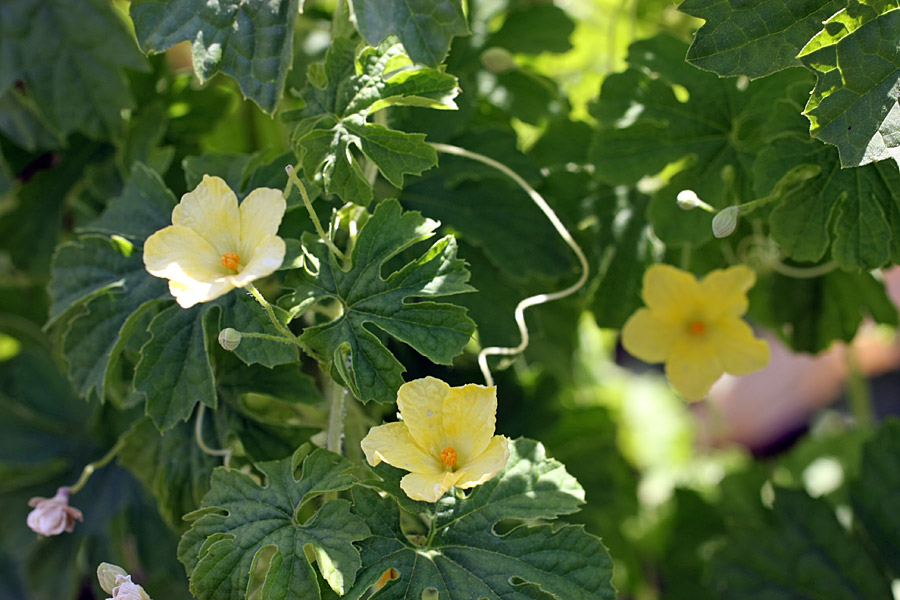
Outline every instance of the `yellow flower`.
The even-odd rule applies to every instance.
[[[748,308],[747,292],[755,282],[755,272],[743,265],[712,271],[700,282],[691,274],[668,265],[653,265],[644,274],[642,296],[647,307],[638,310],[627,321],[622,332],[622,341],[626,351],[647,362],[666,362],[666,376],[678,392],[689,399],[701,399],[717,379],[725,372],[736,375],[743,375],[764,367],[769,362],[769,347],[765,341],[755,338],[749,325],[740,318]]]
[[[505,467],[509,455],[508,440],[505,436],[494,435],[497,403],[496,388],[471,384],[460,387],[452,387],[437,378],[427,377],[406,383],[398,390],[398,407],[403,421],[373,427],[362,441],[361,446],[370,465],[375,466],[382,461],[410,472],[401,479],[401,488],[413,500],[436,502],[450,487],[471,488],[488,481]]]
[[[285,242],[276,234],[286,209],[286,204],[281,191],[269,188],[256,188],[238,205],[237,197],[221,178],[204,175],[202,182],[192,191],[184,195],[172,214],[172,225],[154,233],[145,241],[143,257],[147,271],[157,277],[169,279],[169,290],[183,308],[218,298],[234,288],[244,287],[253,281],[271,274],[281,266],[285,253]]]

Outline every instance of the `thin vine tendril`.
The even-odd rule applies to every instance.
[[[499,171],[510,178],[525,191],[534,203],[548,219],[562,239],[572,250],[578,259],[581,269],[581,275],[573,285],[556,292],[540,294],[526,298],[519,302],[515,309],[514,316],[522,340],[516,347],[484,347],[478,355],[478,363],[487,385],[495,384],[486,358],[491,355],[511,356],[522,353],[528,346],[530,341],[528,328],[523,314],[527,308],[567,297],[579,291],[586,283],[589,272],[589,265],[584,252],[543,197],[515,172],[505,165],[486,156],[455,146],[438,143],[430,143],[439,152],[460,156],[481,162]]]

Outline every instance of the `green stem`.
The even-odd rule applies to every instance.
[[[84,467],[80,476],[76,483],[70,489],[70,493],[74,494],[82,489],[95,471],[107,465],[121,450],[124,445],[124,438],[120,438],[116,443],[104,456],[97,460],[88,464]]]
[[[254,285],[251,283],[245,287],[249,292],[263,307],[272,323],[283,335],[286,341],[295,345],[308,354],[312,356],[312,353],[306,345],[277,318],[271,305],[262,295]],[[279,341],[283,340],[275,338]]]
[[[285,199],[288,195],[292,184],[297,187],[301,195],[304,204],[309,214],[317,233],[327,246],[332,253],[343,261],[345,260],[345,256],[334,244],[330,238],[325,232],[312,205],[312,203],[304,186],[297,176],[293,167],[289,164],[285,169],[289,177],[289,181],[284,193]]]
[[[810,267],[799,267],[787,265],[780,261],[771,264],[772,269],[781,274],[792,278],[801,279],[806,279],[818,277],[829,273],[837,269],[837,264],[833,261]]]
[[[329,414],[327,434],[326,435],[326,449],[337,454],[342,454],[342,443],[344,431],[344,422],[346,414],[346,409],[345,402],[347,391],[344,387],[340,386],[329,377],[326,380],[327,395],[329,396],[331,405]]]
[[[852,415],[858,426],[864,428],[870,428],[874,422],[871,392],[866,378],[862,371],[854,349],[848,345],[846,353],[846,357],[848,369],[848,378],[847,393]]]
[[[581,267],[581,275],[574,284],[560,291],[532,296],[524,299],[516,306],[514,316],[521,338],[520,344],[515,347],[493,347],[483,348],[478,356],[478,362],[487,385],[492,387],[493,379],[487,361],[487,355],[518,355],[529,346],[529,333],[524,316],[524,309],[572,295],[581,289],[587,281],[589,270],[589,264],[583,251],[556,214],[540,194],[521,177],[505,165],[484,155],[451,145],[436,143],[429,144],[438,151],[475,160],[496,169],[514,181],[543,213],[563,240],[575,254]]]
[[[215,449],[207,446],[203,438],[203,422],[205,413],[206,405],[200,402],[195,421],[195,439],[197,444],[201,451],[208,455],[224,457],[223,464],[228,469],[230,460],[232,453],[231,449]]]
[[[295,344],[294,340],[287,338],[283,336],[277,336],[263,333],[251,332],[240,332],[243,339],[244,338],[257,338],[272,341],[279,343],[291,344]]]

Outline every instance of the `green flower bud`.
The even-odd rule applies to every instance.
[[[116,576],[119,575],[124,576],[128,573],[121,567],[110,563],[102,562],[97,569],[97,575],[101,588],[107,593],[113,595],[113,590],[116,586]]]
[[[510,52],[503,48],[499,47],[491,47],[482,52],[480,57],[482,65],[487,69],[495,73],[501,73],[512,70],[517,69],[518,65]]]
[[[738,206],[731,206],[721,211],[713,217],[712,226],[713,233],[716,238],[723,238],[729,236],[736,229],[740,210]]]
[[[218,341],[222,348],[228,351],[233,351],[238,347],[242,339],[242,333],[232,328],[226,328],[221,330],[218,336]]]

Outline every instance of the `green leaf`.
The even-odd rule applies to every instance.
[[[44,118],[63,135],[79,130],[94,138],[109,137],[120,133],[122,128],[121,111],[133,106],[122,68],[145,70],[146,64],[121,20],[108,3],[101,0],[13,0],[5,3],[0,28],[0,92],[4,92],[18,80],[22,81]]]
[[[393,199],[382,202],[361,229],[351,254],[349,268],[342,268],[322,240],[312,235],[303,236],[304,251],[311,257],[292,285],[297,290],[281,303],[287,306],[308,308],[312,303],[328,299],[338,301],[342,309],[339,317],[328,323],[306,328],[300,338],[323,363],[363,401],[394,402],[405,369],[369,327],[375,328],[407,344],[434,362],[448,365],[470,339],[474,326],[463,308],[451,304],[420,300],[471,291],[466,282],[470,276],[463,261],[456,258],[456,244],[452,235],[435,242],[425,254],[384,278],[381,273],[385,263],[408,247],[432,237],[439,224],[414,212],[401,213],[400,203]],[[350,373],[346,372],[348,354]]]
[[[456,78],[438,70],[412,67],[399,44],[387,41],[376,48],[364,48],[357,59],[355,42],[337,37],[329,49],[324,63],[310,67],[310,82],[303,95],[308,104],[301,112],[285,117],[298,123],[293,135],[293,143],[307,177],[322,183],[326,192],[338,194],[343,200],[366,206],[372,197],[372,187],[358,156],[359,152],[372,162],[386,179],[396,187],[402,187],[405,174],[419,174],[437,164],[436,152],[424,140],[424,134],[409,134],[367,122],[368,115],[388,106],[405,105],[455,110],[453,99],[458,92]]]
[[[227,0],[211,3],[200,0],[138,0],[131,4],[130,10],[139,44],[145,52],[161,52],[182,41],[192,42],[194,70],[202,82],[221,71],[237,81],[245,97],[252,99],[259,107],[270,114],[274,113],[283,94],[286,77],[291,64],[294,24],[299,8],[299,0],[251,1]]]
[[[710,214],[700,210],[684,211],[677,207],[676,196],[681,190],[690,189],[715,209],[756,199],[752,187],[752,165],[757,153],[765,144],[762,125],[769,119],[772,103],[785,95],[787,88],[807,81],[808,75],[800,69],[787,70],[746,85],[695,69],[681,60],[686,48],[681,41],[666,35],[632,44],[629,51],[629,70],[606,78],[593,112],[599,125],[589,153],[599,179],[611,185],[633,185],[642,178],[656,175],[672,163],[678,163],[678,168],[667,184],[656,192],[648,211],[657,237],[670,244],[700,244],[712,237]]]
[[[231,327],[243,333],[259,333],[283,337],[270,321],[266,312],[260,304],[247,294],[237,292],[233,296],[233,301],[226,309],[220,322],[220,328]],[[299,358],[298,347],[288,342],[282,343],[269,340],[244,336],[237,348],[232,351],[240,360],[249,365],[258,363],[270,368],[280,365],[298,362]],[[281,311],[284,315],[283,322],[287,320],[288,314]]]
[[[211,488],[202,501],[202,508],[190,514],[191,528],[182,538],[178,552],[179,558],[190,574],[191,590],[200,600],[241,600],[255,596],[252,592],[256,588],[262,597],[288,600],[317,599],[321,597],[314,570],[305,551],[306,546],[312,547],[319,570],[332,589],[340,595],[352,585],[360,565],[359,551],[352,544],[369,536],[369,530],[361,518],[351,513],[346,500],[329,500],[304,521],[299,517],[305,502],[315,495],[349,488],[357,480],[349,472],[353,465],[346,459],[322,449],[311,452],[307,444],[285,460],[259,463],[255,465],[265,478],[263,485],[246,473],[220,468],[213,472]]]
[[[831,507],[823,501],[814,500],[802,492],[785,489],[777,489],[771,525],[757,524],[734,529],[726,544],[721,545],[711,564],[711,577],[719,596],[737,600],[767,598],[807,600],[848,600],[862,598],[874,600],[890,600],[892,596],[889,581],[859,543],[849,535],[837,520]]]
[[[0,130],[17,145],[29,151],[34,151],[40,148],[53,148],[63,145],[58,137],[43,120],[34,104],[13,88],[9,88],[4,92],[0,92]]]
[[[817,75],[817,82],[804,111],[810,122],[810,132],[813,136],[837,147],[843,167],[862,165],[899,156],[900,109],[897,105],[900,76],[900,51],[896,42],[900,37],[900,7],[897,3],[880,0],[849,0],[846,7],[825,22],[824,27],[801,51],[798,58]]]
[[[396,35],[413,61],[433,67],[440,65],[449,50],[453,36],[468,35],[470,32],[461,0],[351,0],[358,30],[371,46],[377,46],[389,35]]]
[[[894,574],[900,573],[900,521],[896,511],[892,509],[900,499],[900,461],[900,421],[892,419],[881,425],[876,435],[864,448],[860,478],[849,488],[855,517],[859,519],[867,534],[868,538],[878,551],[880,559],[887,564]]]
[[[789,3],[778,0],[686,0],[677,7],[683,12],[706,21],[696,34],[687,55],[687,61],[698,67],[725,76],[745,75],[751,78],[762,77],[786,68],[800,65],[797,55],[810,39],[821,30],[823,22],[845,6],[846,2],[839,0],[795,0]]]
[[[374,595],[373,599],[420,599],[428,588],[436,591],[436,599],[449,600],[489,597],[515,600],[538,597],[572,600],[614,598],[616,593],[611,584],[612,562],[600,540],[584,531],[580,525],[535,524],[531,519],[549,519],[574,512],[583,501],[583,490],[558,461],[546,458],[543,446],[531,440],[519,439],[510,445],[510,458],[504,471],[486,483],[473,489],[465,500],[446,495],[437,505],[433,535],[417,546],[401,531],[399,510],[393,499],[363,487],[353,488],[354,510],[364,517],[373,535],[359,544],[363,563],[356,585],[347,592],[347,598],[358,599],[389,568],[396,569],[400,576]],[[506,519],[528,521],[501,535],[496,528]],[[397,487],[391,491],[398,497],[404,493]]]
[[[198,401],[212,408],[216,408],[217,400],[213,371],[209,356],[211,340],[218,332],[211,309],[217,305],[203,304],[189,309],[184,309],[177,305],[172,305],[155,316],[149,326],[151,337],[143,347],[135,371],[134,388],[146,397],[147,413],[160,431],[164,431],[189,418]]]
[[[573,49],[569,39],[575,28],[575,23],[562,8],[549,4],[526,4],[518,10],[511,10],[506,16],[501,28],[489,37],[484,47],[502,47],[513,53],[538,54],[545,52],[563,53]]]
[[[783,200],[771,213],[770,219],[772,236],[791,258],[798,261],[819,262],[830,246],[833,257],[843,269],[875,269],[892,260],[900,260],[900,207],[895,200],[900,194],[900,173],[893,160],[851,169],[842,169],[837,152],[833,148],[812,140],[789,136],[774,141],[760,153],[756,166],[761,181],[759,190],[768,187],[765,183],[774,184],[768,191]],[[800,169],[811,169],[819,174],[788,186],[780,186],[771,175],[782,172],[788,177]]]
[[[182,519],[183,515],[199,507],[202,498],[209,488],[209,479],[214,467],[220,463],[221,459],[202,452],[196,442],[192,425],[181,423],[161,435],[148,417],[136,423],[123,437],[123,447],[118,456],[121,464],[129,469],[154,496],[161,515],[168,525],[177,531],[186,529],[187,525]]]
[[[157,173],[140,162],[135,162],[131,169],[130,175],[120,195],[110,200],[100,217],[79,230],[80,232],[116,235],[135,241],[141,242],[155,232],[171,224],[171,215],[177,200]]]
[[[768,278],[762,278],[751,293],[751,308],[757,317],[783,336],[795,350],[816,353],[829,347],[834,340],[852,341],[864,317],[870,317],[877,322],[896,326],[898,319],[897,309],[888,297],[883,283],[867,272],[854,272],[834,271],[824,276],[812,279],[798,279],[775,274]]]

